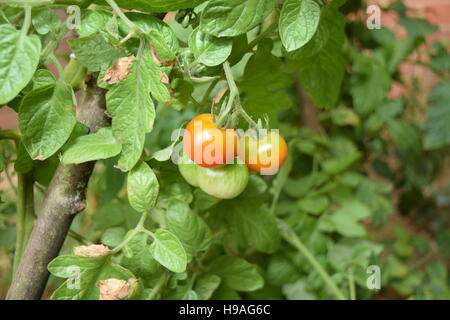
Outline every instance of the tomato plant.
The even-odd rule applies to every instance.
[[[450,55],[438,27],[417,16],[400,1],[386,1],[376,8],[361,0],[13,0],[0,0],[0,295],[8,299],[82,299],[198,300],[217,299],[449,299],[448,260],[450,256],[448,164],[450,137]],[[377,24],[376,17],[364,15],[368,8],[396,18],[395,28]],[[434,75],[430,82],[418,69]]]

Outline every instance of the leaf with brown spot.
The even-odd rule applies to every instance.
[[[93,257],[100,257],[105,255],[109,253],[111,250],[107,247],[103,245],[92,245],[86,246],[82,245],[84,246],[78,246],[74,248],[74,253],[76,256]]]
[[[104,78],[103,76],[103,81],[104,81],[110,84],[113,84],[119,81],[126,79],[126,78],[130,72],[129,68],[131,64],[131,62],[136,58],[133,56],[127,56],[129,57],[124,57],[117,59],[114,63],[106,72]]]
[[[130,297],[136,287],[137,279],[132,278],[127,280],[112,279],[102,280],[97,282],[96,285],[100,289],[100,293],[99,300],[124,300]]]

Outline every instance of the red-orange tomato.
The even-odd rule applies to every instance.
[[[285,163],[288,153],[288,147],[285,140],[277,132],[269,131],[266,135],[258,139],[257,138],[253,138],[251,133],[247,133],[242,137],[240,138],[239,145],[239,150],[238,152],[240,159],[244,161],[249,169],[264,175],[272,175],[278,172],[278,169]]]
[[[228,129],[224,130],[217,127],[213,122],[211,114],[201,114],[192,119],[188,124],[185,130],[183,138],[184,150],[187,156],[198,165],[204,167],[211,168],[223,166],[229,163],[232,163],[237,153],[237,136],[233,129]],[[216,120],[219,117],[215,116]]]

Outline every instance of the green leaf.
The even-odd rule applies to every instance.
[[[231,201],[226,201],[219,204],[217,210],[217,214],[220,214],[225,219],[229,232],[239,241],[242,246],[248,246],[254,248],[259,251],[267,253],[272,253],[279,247],[280,237],[276,220],[266,205],[260,203],[256,200],[250,201],[245,198],[239,198]]]
[[[200,29],[206,33],[218,37],[234,37],[243,34],[252,29],[262,22],[275,7],[275,0],[211,0],[204,9],[201,16]]]
[[[136,211],[140,212],[144,212],[148,211],[155,205],[159,190],[159,184],[157,179],[152,169],[144,162],[140,162],[128,173],[127,182],[128,199],[131,205]]]
[[[130,271],[118,265],[111,263],[110,256],[105,256],[94,258],[71,255],[63,255],[54,259],[48,266],[48,270],[55,276],[63,278],[69,278],[52,294],[52,299],[57,300],[97,300],[99,297],[99,289],[96,285],[97,281],[115,278],[113,279],[127,280],[135,277]]]
[[[152,131],[155,114],[154,105],[149,94],[150,88],[150,84],[153,80],[151,74],[155,64],[152,60],[149,50],[145,50],[141,58],[133,61],[130,67],[130,73],[126,79],[115,84],[106,94],[107,109],[112,117],[112,129],[114,135],[122,145],[122,152],[117,165],[124,171],[128,171],[134,166],[141,156],[143,150],[146,133]]]
[[[344,75],[345,61],[342,48],[345,41],[345,20],[342,14],[332,6],[333,2],[322,10],[322,16],[316,32],[309,42],[301,48],[295,51],[288,53],[289,64],[292,68],[300,70],[300,81],[302,85],[311,97],[314,103],[321,107],[333,107],[337,102],[339,96]]]
[[[57,28],[58,28],[61,23],[61,19],[56,13],[56,12],[51,9],[47,8],[33,8],[32,13],[32,23],[37,33],[44,35]]]
[[[199,300],[209,300],[213,294],[216,289],[218,288],[221,282],[221,278],[219,276],[211,274],[205,273],[207,274],[201,274],[201,275],[197,277],[195,284],[194,291],[197,293]]]
[[[215,258],[209,267],[209,272],[219,275],[227,286],[238,291],[246,291],[244,292],[259,290],[264,284],[264,280],[258,272],[257,267],[254,265],[249,263],[245,260],[237,257],[226,255]]]
[[[180,48],[177,36],[171,28],[166,23],[155,17],[148,14],[134,12],[130,12],[125,14],[141,31],[147,35],[156,51],[159,60],[163,61],[168,61],[176,59],[176,56],[179,52]],[[121,19],[119,22],[119,27],[126,35],[130,32],[129,28]]]
[[[100,71],[103,64],[110,66],[114,61],[121,57],[126,56],[126,52],[122,49],[116,48],[109,44],[102,35],[98,33],[95,33],[88,36],[67,40],[72,51],[80,62],[82,64],[91,72]]]
[[[108,229],[104,232],[101,238],[101,243],[102,243],[107,246],[111,247],[115,247],[120,244],[122,240],[123,240],[126,233],[126,229],[122,227],[116,227]]]
[[[166,221],[168,230],[174,234],[181,242],[186,252],[188,263],[195,256],[197,252],[206,250],[210,246],[212,239],[211,231],[205,222],[199,216],[192,213],[188,204],[183,201],[176,199],[174,199],[169,202],[166,213]]]
[[[283,5],[279,20],[279,28],[281,40],[287,51],[291,51],[299,49],[311,40],[317,29],[320,18],[320,7],[314,0],[287,0]]]
[[[428,99],[428,103],[432,106],[427,112],[428,118],[424,126],[425,130],[424,145],[426,149],[435,149],[450,144],[450,106],[448,102],[450,101],[450,81],[445,83],[442,83],[434,87]]]
[[[352,69],[352,74],[350,80],[351,84],[350,91],[353,97],[353,101],[355,109],[360,115],[368,115],[384,102],[386,92],[389,90],[391,83],[391,79],[387,68],[376,59],[376,58],[358,53],[354,62]]]
[[[4,170],[5,166],[5,162],[3,154],[4,153],[0,153],[0,172],[2,172]]]
[[[217,38],[201,32],[199,26],[193,30],[189,38],[189,48],[198,62],[208,66],[214,66],[218,65],[222,63],[227,59],[231,52],[233,42],[231,38]]]
[[[45,69],[40,69],[35,72],[35,73],[32,79],[33,85],[33,90],[44,86],[53,84],[53,86],[56,82],[56,80],[54,76],[49,70]]]
[[[284,295],[286,296],[287,300],[315,300],[315,296],[312,294],[306,289],[307,283],[305,280],[301,279],[302,280],[297,280],[296,282],[287,284],[283,286],[282,290]]]
[[[76,122],[74,114],[74,101],[72,88],[63,82],[58,82],[54,85],[47,85],[34,90],[27,94],[22,101],[19,110],[19,123],[22,134],[22,140],[28,152],[33,159],[42,160],[47,159],[59,150],[68,139]]]
[[[186,253],[179,239],[171,233],[163,229],[159,229],[155,232],[153,241],[150,247],[151,254],[155,260],[168,269],[173,272],[180,273],[186,271],[187,260]]]
[[[358,223],[359,220],[370,216],[370,210],[366,206],[361,203],[356,201],[351,201],[353,202],[344,203],[342,207],[333,213],[330,219],[333,223],[336,231],[345,236],[350,237],[360,237],[366,235],[366,231],[363,226]]]
[[[298,203],[299,208],[309,213],[314,214],[319,214],[326,210],[329,204],[329,199],[325,196],[309,196],[298,201],[297,205]]]
[[[64,153],[61,161],[65,164],[77,164],[90,161],[109,158],[118,155],[121,150],[121,146],[116,140],[112,134],[112,130],[109,128],[101,128],[97,133],[78,137],[67,149]]]
[[[272,46],[272,41],[268,39],[264,39],[258,46],[258,50],[250,59],[246,65],[243,78],[240,87],[245,94],[245,98],[243,102],[244,108],[254,114],[258,115],[278,109],[284,109],[292,106],[292,101],[287,94],[287,90],[290,86],[292,82],[292,78],[284,67],[280,59],[271,54]]]
[[[112,16],[111,12],[104,10],[94,10],[88,9],[86,10],[82,10],[80,27],[76,31],[80,37],[85,37],[93,34],[97,32],[101,32],[104,30],[105,26],[111,18]]]
[[[35,35],[27,36],[16,30],[10,24],[4,24],[0,26],[0,50],[1,54],[0,65],[0,105],[5,104],[14,98],[28,83],[31,79],[38,65],[41,48],[41,43],[39,37]]]
[[[147,277],[158,271],[158,268],[161,268],[159,264],[154,259],[150,250],[150,246],[147,242],[149,237],[146,233],[139,233],[133,237],[127,245],[127,247],[131,252],[131,257],[123,257],[121,264],[126,268],[133,272],[136,275],[140,277]]]
[[[206,0],[116,0],[117,3],[121,8],[130,9],[148,12],[161,12],[176,11],[182,9],[193,8]]]

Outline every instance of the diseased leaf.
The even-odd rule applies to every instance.
[[[97,133],[89,135],[85,135],[78,138],[70,145],[64,153],[62,160],[63,164],[76,164],[96,160],[109,158],[115,156],[121,152],[121,146],[113,136],[110,128],[101,128]]]
[[[96,284],[99,281],[113,278],[121,280],[127,280],[132,278],[136,278],[130,271],[116,264],[112,263],[109,256],[104,256],[95,258],[69,255],[63,255],[54,259],[48,266],[48,270],[55,276],[68,279],[52,294],[52,300],[95,300],[99,299],[100,291]]]
[[[203,32],[218,37],[234,37],[243,34],[252,29],[262,22],[275,7],[275,0],[211,0],[204,9],[201,16],[200,27]]]
[[[162,265],[168,269],[173,272],[180,273],[185,271],[187,263],[186,253],[180,241],[171,233],[163,229],[159,229],[155,232],[153,242],[150,247],[150,250],[154,259],[158,261]]]
[[[28,83],[31,79],[35,71],[39,61],[41,46],[40,38],[36,35],[26,36],[7,23],[0,26],[0,50],[1,54],[0,65],[0,105],[6,104],[14,98]]]
[[[231,52],[232,48],[232,38],[217,38],[204,33],[200,31],[199,27],[198,27],[192,31],[189,40],[189,48],[194,55],[195,59],[200,63],[202,63],[208,66],[214,66],[218,65],[222,63],[227,59]]]
[[[106,41],[102,35],[98,33],[95,33],[88,36],[67,40],[72,51],[80,62],[82,64],[91,72],[100,71],[103,64],[110,65],[117,59],[126,55],[125,51],[114,47]]]
[[[122,152],[117,165],[124,171],[128,171],[134,166],[141,156],[144,146],[145,134],[152,130],[155,115],[154,104],[149,95],[150,87],[150,83],[153,81],[151,75],[154,65],[149,50],[145,50],[141,58],[133,60],[130,73],[125,79],[114,84],[112,88],[106,94],[107,109],[112,117],[112,130],[114,135],[122,145]]]
[[[279,28],[281,40],[287,51],[291,51],[299,49],[311,40],[317,29],[320,18],[320,6],[313,0],[288,0],[284,2],[281,12],[279,22]]]
[[[47,85],[34,90],[25,96],[19,108],[19,125],[23,135],[22,140],[28,152],[33,159],[40,160],[44,160],[48,158],[58,151],[68,139],[76,122],[74,114],[74,101],[72,88],[63,82],[58,82],[54,85]]]
[[[159,184],[157,179],[152,169],[144,162],[140,162],[128,173],[127,184],[128,198],[131,205],[135,210],[139,212],[143,212],[148,211],[155,205],[159,190]]]

